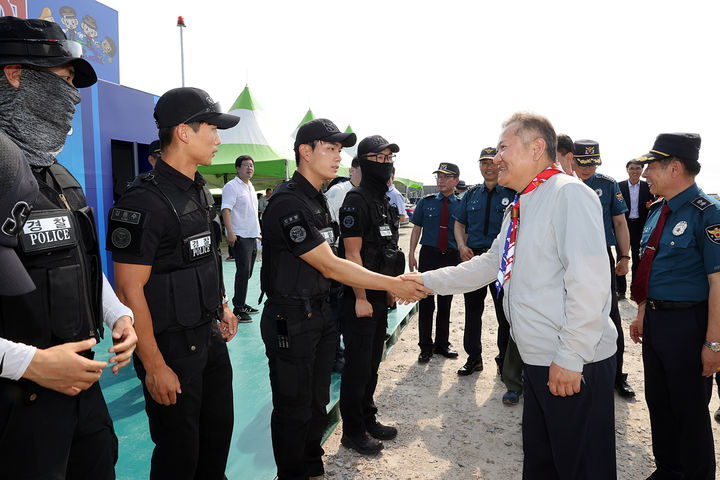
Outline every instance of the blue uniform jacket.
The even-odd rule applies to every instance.
[[[616,241],[613,224],[612,217],[626,213],[628,209],[617,182],[611,177],[597,173],[584,182],[586,185],[595,191],[598,196],[601,203],[603,214],[603,219],[607,246],[612,246],[616,245]]]
[[[699,302],[708,300],[709,292],[709,284],[707,276],[720,271],[720,202],[706,195],[697,185],[693,185],[667,202],[671,212],[667,218],[651,268],[648,289],[648,298],[657,300]],[[642,233],[641,248],[644,250],[657,223],[664,200],[656,202],[652,206]]]
[[[512,203],[516,192],[508,188],[498,185],[492,190],[487,189],[484,183],[468,190],[461,200],[455,215],[455,220],[465,225],[468,236],[466,245],[471,248],[489,248],[500,231],[505,209]]]
[[[413,213],[411,220],[412,224],[422,227],[422,232],[420,243],[422,245],[437,247],[438,243],[440,224],[440,220],[444,196],[439,192],[435,195],[427,195],[419,200]],[[454,236],[454,216],[457,212],[460,203],[455,194],[451,194],[448,198],[448,207],[449,211],[448,224],[448,248],[457,250],[457,245]]]

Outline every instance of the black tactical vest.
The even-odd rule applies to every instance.
[[[39,187],[38,197],[18,239],[17,253],[37,288],[28,294],[17,296],[0,296],[0,337],[42,348],[46,348],[68,342],[102,337],[102,268],[94,212],[88,207],[80,184],[62,165],[56,163],[49,167],[32,169]]]
[[[332,281],[322,276],[322,274],[306,262],[294,255],[281,241],[271,245],[267,244],[262,250],[261,285],[262,291],[272,299],[307,300],[326,296],[330,293]],[[330,214],[326,203],[319,204],[297,191],[294,181],[286,181],[277,186],[269,200],[267,209],[278,198],[284,195],[290,195],[300,204],[305,205],[306,209],[312,213],[312,222],[333,248],[334,241],[338,234],[337,224],[331,221]],[[275,246],[282,245],[281,249]]]
[[[386,275],[395,276],[403,274],[405,266],[405,257],[398,245],[399,233],[399,216],[396,208],[390,205],[388,197],[384,194],[379,197],[361,186],[352,188],[346,196],[355,195],[360,196],[366,205],[369,213],[369,228],[363,234],[361,252],[360,252],[364,267],[369,270]],[[345,257],[344,242],[340,241],[340,256]]]
[[[218,217],[212,196],[205,185],[198,199],[153,172],[148,172],[137,177],[128,189],[142,188],[160,197],[168,206],[170,215],[176,218],[179,224],[179,233],[173,252],[157,257],[153,263],[150,277],[144,288],[145,297],[152,317],[155,334],[195,327],[218,318],[218,313],[222,305],[222,286],[219,244],[221,231]],[[112,209],[109,220],[112,225]]]

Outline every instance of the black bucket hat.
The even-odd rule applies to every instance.
[[[89,87],[97,82],[97,75],[89,62],[82,58],[82,47],[78,42],[68,40],[59,25],[53,22],[37,19],[22,19],[11,16],[0,17],[0,65],[16,64],[47,68],[60,66],[69,63],[75,68],[75,75],[73,83],[77,88]]]

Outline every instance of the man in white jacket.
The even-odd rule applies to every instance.
[[[511,331],[524,363],[524,406],[523,419],[524,479],[616,479],[613,384],[615,368],[616,331],[608,315],[610,309],[609,266],[605,247],[601,207],[596,194],[577,179],[562,172],[555,163],[556,135],[550,121],[536,114],[517,113],[504,123],[495,163],[500,166],[499,183],[520,193],[506,214],[500,234],[487,253],[456,266],[407,276],[419,281],[441,295],[469,292],[495,281],[505,289],[503,307],[511,326]]]

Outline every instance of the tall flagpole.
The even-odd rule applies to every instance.
[[[184,20],[182,16],[178,16],[177,23],[178,28],[179,26],[180,32],[180,36],[181,58],[181,65],[182,87],[186,86],[185,85],[184,68],[184,59],[183,36],[183,30],[186,26]]]

